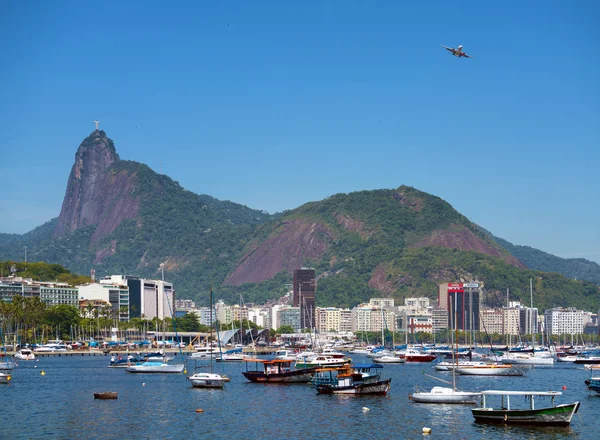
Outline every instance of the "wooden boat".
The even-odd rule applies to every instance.
[[[365,395],[386,395],[390,388],[391,379],[381,380],[380,373],[373,373],[372,369],[377,369],[384,368],[380,365],[370,364],[364,365],[348,365],[338,368],[326,368],[318,369],[317,373],[313,379],[316,389],[319,394],[342,394]]]
[[[260,359],[245,359],[246,371],[242,371],[243,375],[252,382],[275,383],[309,383],[316,372],[317,367],[301,368],[292,368],[292,360],[286,359],[274,359],[270,360]],[[249,368],[253,364],[255,369],[251,370]]]
[[[94,393],[94,399],[111,400],[117,399],[118,397],[118,393],[116,392],[102,392],[98,393]]]
[[[489,390],[481,392],[482,398],[482,407],[471,409],[476,422],[483,423],[515,424],[524,425],[564,426],[569,425],[573,416],[579,410],[580,402],[576,402],[568,404],[555,405],[554,398],[562,392],[550,391],[509,391]],[[511,408],[510,396],[515,396],[524,397],[529,400],[530,404],[528,409],[517,409]],[[547,406],[540,408],[535,408],[535,401],[537,396],[546,397],[551,397],[551,406]],[[489,396],[501,396],[501,404],[499,408],[488,407],[486,401]]]

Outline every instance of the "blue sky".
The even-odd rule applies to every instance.
[[[142,162],[178,181],[184,188],[273,213],[342,192],[409,185],[443,198],[471,220],[515,244],[527,245],[564,257],[583,257],[600,262],[600,152],[600,3],[592,1],[486,2],[347,1],[327,2],[178,2],[176,8],[166,2],[30,2],[0,2],[0,174],[2,182],[0,232],[23,233],[58,215],[78,144],[93,131],[95,118],[114,141],[121,158]],[[452,58],[439,44],[455,47],[460,44],[475,60]],[[306,162],[294,162],[301,153]]]

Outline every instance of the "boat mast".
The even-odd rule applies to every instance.
[[[453,393],[456,389],[455,378],[456,370],[458,363],[455,355],[454,334],[451,330],[452,346],[451,344],[452,350],[452,361],[453,365],[452,372],[452,376],[453,382],[452,380]],[[450,311],[451,329],[452,331],[455,326],[453,322],[452,311],[453,308],[452,303],[452,297],[450,297],[451,304]],[[454,323],[456,321],[454,318]],[[458,340],[455,341],[458,343]]]
[[[532,278],[530,278],[530,301],[531,305],[530,312],[530,327],[532,338],[532,353],[534,357],[535,355],[535,344],[534,329],[533,324],[534,326],[533,317],[533,301],[532,282]]]

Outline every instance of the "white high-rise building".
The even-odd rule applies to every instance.
[[[552,308],[554,309],[547,310],[544,315],[545,319],[545,326],[546,332],[553,335],[568,334],[582,334],[585,325],[591,318],[591,313],[578,310],[574,308]]]

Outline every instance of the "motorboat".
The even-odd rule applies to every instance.
[[[209,359],[216,358],[220,353],[218,347],[206,346],[194,346],[197,352],[192,353],[190,357],[194,359]]]
[[[12,377],[11,378],[11,374],[0,372],[0,383],[9,383]]]
[[[191,382],[193,387],[198,388],[223,388],[224,384],[229,381],[229,378],[215,373],[201,372],[192,375],[187,378]]]
[[[16,365],[14,362],[10,362],[7,360],[3,361],[5,362],[0,362],[0,373],[2,373],[10,375],[12,371]]]
[[[378,357],[372,358],[373,362],[380,363],[387,363],[385,364],[394,363],[405,363],[406,359],[405,358],[395,354],[388,354],[390,355],[386,355]]]
[[[406,362],[431,362],[437,358],[437,355],[434,354],[430,354],[419,351],[412,349],[406,349],[405,356]]]
[[[555,397],[563,393],[555,391],[511,391],[489,390],[481,392],[482,400],[482,406],[471,410],[476,422],[483,423],[513,424],[522,425],[565,426],[569,425],[573,416],[579,410],[580,402],[557,405],[555,403]],[[536,397],[551,397],[551,406],[535,407]],[[529,408],[517,409],[515,406],[511,407],[511,403],[523,401],[523,397],[529,401]],[[501,400],[499,407],[492,407],[487,405],[490,396],[499,396]],[[512,402],[510,397],[516,397]]]
[[[307,358],[303,358],[297,357],[296,368],[325,367],[342,367],[343,365],[351,362],[351,359],[347,358],[337,358],[325,355],[318,355]]]
[[[471,392],[461,391],[451,387],[445,387],[435,386],[428,392],[417,388],[415,393],[409,394],[409,399],[415,402],[420,403],[454,404],[473,404],[477,403],[477,400],[481,393],[476,392]]]
[[[23,349],[18,350],[14,355],[15,358],[21,360],[34,360],[36,359],[35,355],[31,349],[25,348],[21,348]]]
[[[36,353],[58,353],[67,352],[67,347],[62,340],[49,340],[47,343],[36,347],[33,351]]]
[[[350,365],[348,364],[340,368],[330,368],[318,369],[316,374],[312,381],[316,388],[318,394],[341,394],[364,395],[386,395],[390,388],[391,379],[386,379],[382,380],[379,373],[373,373],[372,370],[383,368],[382,366],[374,364],[360,365]]]
[[[158,362],[148,361],[142,363],[138,365],[131,365],[126,367],[126,371],[132,373],[180,373],[184,370],[185,364],[171,364],[164,362]]]

